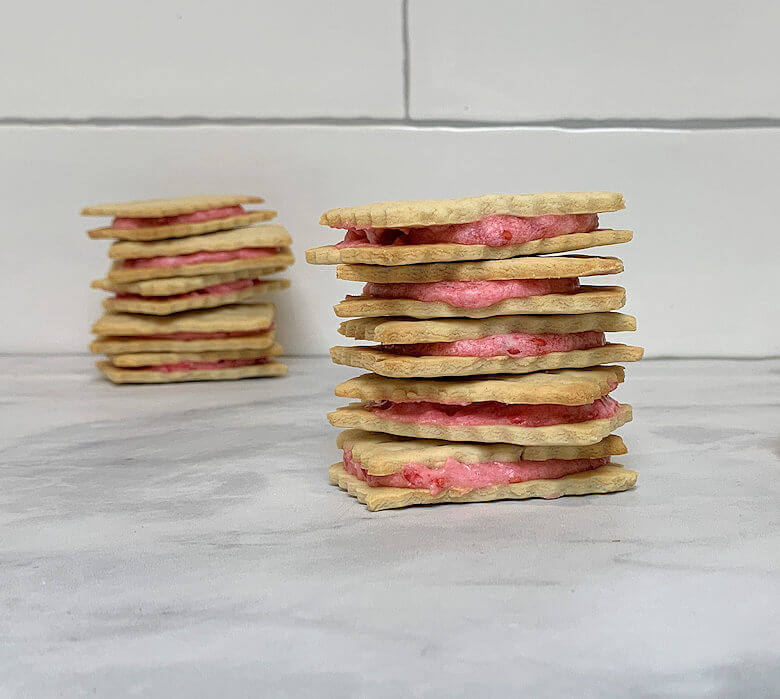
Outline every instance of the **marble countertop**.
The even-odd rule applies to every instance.
[[[100,379],[86,356],[0,357],[0,697],[125,696],[465,697],[536,696],[552,697],[771,696],[780,685],[780,631],[778,563],[778,403],[780,361],[646,361],[631,367],[617,397],[634,405],[635,421],[621,430],[631,452],[620,461],[640,473],[637,489],[613,495],[556,500],[454,505],[372,513],[327,482],[327,466],[336,459],[335,431],[323,414],[338,403],[331,386],[354,372],[318,359],[293,359],[287,379],[152,386],[114,386]]]

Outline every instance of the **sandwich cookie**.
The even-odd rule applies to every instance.
[[[272,304],[260,304],[224,306],[212,309],[189,311],[168,316],[139,315],[122,313],[105,313],[93,326],[92,331],[100,336],[90,345],[91,352],[113,355],[146,352],[196,352],[250,349],[263,350],[272,346],[274,341],[273,321],[274,317],[274,308]]]
[[[330,480],[357,498],[372,511],[411,505],[527,498],[532,497],[555,498],[563,495],[608,492],[630,488],[636,482],[636,473],[611,463],[611,457],[628,452],[617,435],[609,435],[597,443],[587,446],[521,446],[509,444],[478,444],[407,438],[358,430],[347,430],[339,435],[337,445],[343,452],[343,460],[329,468]]]
[[[553,369],[586,367],[609,363],[640,360],[643,354],[643,348],[606,341],[605,332],[636,330],[636,322],[633,317],[619,313],[594,313],[578,315],[498,316],[481,319],[453,319],[415,320],[400,318],[360,318],[343,322],[339,329],[340,334],[360,340],[373,340],[382,344],[374,346],[335,346],[329,351],[334,363],[365,369],[386,377],[433,377],[493,374],[520,374]]]
[[[287,366],[268,357],[229,359],[215,356],[212,360],[190,360],[158,365],[141,366],[133,368],[123,368],[115,366],[109,361],[100,361],[95,364],[102,374],[115,384],[135,384],[168,383],[214,380],[235,380],[249,378],[280,376],[287,373]]]
[[[289,279],[260,279],[250,271],[148,280],[136,282],[119,283],[106,279],[92,281],[92,287],[114,292],[114,296],[103,301],[103,307],[110,312],[128,312],[159,315],[166,315],[192,309],[209,308],[231,304],[256,302],[269,293],[290,287]]]
[[[180,353],[172,352],[117,354],[109,356],[109,360],[95,363],[101,372],[114,383],[164,383],[207,380],[229,380],[267,376],[278,376],[286,373],[287,367],[272,358],[282,353],[282,347],[276,343],[264,350],[229,350],[194,353]]]
[[[109,257],[115,260],[108,274],[108,279],[113,282],[124,283],[150,279],[200,275],[252,270],[257,276],[292,265],[294,259],[289,247],[291,239],[284,227],[276,224],[264,224],[239,229],[183,238],[150,242],[118,241],[112,244],[109,250]]]
[[[598,213],[626,208],[621,194],[610,192],[575,192],[571,193],[495,194],[447,200],[392,201],[361,206],[332,209],[321,215],[320,224],[347,230],[344,240],[338,244],[310,249],[306,254],[307,261],[313,264],[359,263],[391,266],[431,262],[510,258],[515,256],[568,251],[630,241],[632,231],[599,228]]]
[[[277,212],[269,210],[245,211],[243,204],[264,202],[261,197],[241,195],[201,195],[193,196],[97,205],[84,208],[81,213],[88,216],[114,216],[112,226],[89,230],[88,235],[94,239],[111,239],[147,241],[184,237],[246,226],[254,223],[273,219]]]
[[[620,273],[624,270],[622,262],[615,257],[551,256],[454,263],[443,263],[389,267],[373,265],[342,265],[338,270],[340,278],[366,282],[361,297],[349,296],[334,308],[337,316],[410,316],[420,318],[445,317],[463,317],[482,318],[497,315],[536,313],[575,313],[613,310],[623,305],[625,298],[624,291],[618,287],[589,287],[580,285],[579,277]]]
[[[349,380],[337,386],[335,392],[337,396],[357,399],[361,401],[331,412],[327,418],[336,427],[359,429],[411,437],[441,439],[452,441],[499,442],[530,446],[549,445],[593,445],[632,418],[631,407],[617,402],[608,394],[624,380],[624,369],[618,365],[580,369],[568,369],[513,376],[496,376],[472,378],[404,379],[367,374]]]

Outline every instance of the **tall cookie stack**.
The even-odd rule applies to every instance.
[[[371,371],[336,386],[336,395],[358,401],[329,414],[330,423],[345,430],[336,440],[344,459],[330,468],[330,479],[372,510],[445,502],[485,501],[612,492],[632,488],[638,474],[610,461],[627,451],[622,439],[611,432],[632,419],[631,406],[618,403],[610,394],[624,379],[624,369],[611,363],[640,360],[642,348],[608,342],[604,333],[635,330],[635,318],[615,311],[626,303],[622,287],[580,284],[579,277],[621,273],[622,261],[613,257],[551,254],[631,241],[632,231],[599,228],[599,213],[624,209],[623,196],[608,191],[519,195],[488,195],[454,200],[390,202],[331,210],[322,215],[321,224],[347,230],[343,243],[307,250],[307,261],[314,264],[338,264],[337,278],[365,282],[361,296],[349,296],[335,307],[337,316],[345,318],[338,331],[345,336],[378,344],[331,348],[333,362]]]
[[[114,294],[102,302],[106,312],[92,327],[98,337],[90,346],[91,352],[108,354],[108,360],[96,363],[101,372],[114,383],[151,383],[235,379],[286,374],[287,367],[276,359],[283,349],[274,340],[274,305],[265,301],[268,293],[289,287],[286,279],[268,279],[264,276],[281,271],[293,263],[289,234],[280,224],[262,223],[275,218],[276,212],[268,210],[246,211],[244,205],[264,202],[260,197],[237,195],[206,195],[90,206],[83,209],[82,215],[114,217],[110,226],[88,231],[92,239],[115,239],[108,252],[113,263],[106,277],[92,282],[92,286]]]

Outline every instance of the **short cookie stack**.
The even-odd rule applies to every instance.
[[[284,375],[288,368],[276,359],[283,349],[274,340],[274,304],[263,302],[269,293],[289,287],[289,280],[264,278],[293,264],[290,237],[282,225],[264,222],[274,218],[277,212],[268,210],[245,211],[244,205],[264,202],[260,197],[237,195],[204,195],[196,196],[89,206],[82,210],[82,215],[114,217],[110,226],[91,230],[87,234],[93,239],[115,239],[108,252],[113,262],[106,277],[92,282],[92,286],[114,294],[102,302],[106,312],[92,327],[98,337],[90,346],[91,352],[108,354],[108,360],[96,363],[100,371],[114,383],[160,383],[206,380],[219,380]]]
[[[371,371],[336,386],[336,395],[358,401],[328,414],[332,425],[346,429],[336,440],[344,459],[330,468],[330,479],[373,511],[410,505],[591,494],[626,490],[634,485],[637,474],[610,460],[627,451],[622,439],[611,432],[632,419],[631,406],[619,403],[609,394],[625,379],[624,369],[611,363],[640,360],[642,348],[607,341],[605,333],[636,330],[635,318],[615,311],[625,304],[624,288],[580,284],[579,277],[621,273],[623,264],[617,257],[551,254],[631,241],[632,231],[599,228],[599,213],[624,209],[623,196],[609,191],[482,196],[451,200],[390,202],[327,211],[320,223],[347,231],[341,244],[307,250],[307,262],[338,265],[336,277],[365,283],[361,296],[349,296],[335,307],[337,316],[347,318],[339,327],[340,334],[375,345],[334,347],[331,351],[333,362]]]

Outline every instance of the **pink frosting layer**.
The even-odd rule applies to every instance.
[[[262,358],[242,359],[225,359],[213,361],[185,361],[158,365],[154,365],[132,368],[140,370],[151,370],[163,372],[174,372],[198,370],[223,369],[234,368],[264,364],[268,362],[268,357],[260,357]]]
[[[266,247],[251,248],[247,247],[233,250],[221,251],[204,251],[181,255],[144,258],[134,258],[122,260],[122,268],[128,269],[149,268],[163,268],[219,262],[226,262],[231,260],[260,258],[277,254],[280,250],[275,247],[264,248]]]
[[[182,215],[158,217],[116,217],[111,225],[115,229],[133,229],[171,225],[186,223],[196,223],[242,215],[246,213],[241,205],[202,210]]]
[[[522,357],[537,356],[555,352],[565,352],[600,347],[606,345],[605,333],[594,331],[560,334],[534,334],[518,333],[500,334],[477,339],[461,340],[451,342],[419,343],[381,346],[382,350],[396,354],[412,356],[496,357],[501,356]]]
[[[252,337],[261,335],[272,329],[272,324],[268,329],[260,331],[237,331],[215,332],[184,332],[162,333],[134,336],[130,339],[150,339],[177,340],[186,341],[191,340],[214,339],[222,339],[238,337]]]
[[[554,459],[539,461],[464,463],[449,457],[440,468],[433,469],[420,463],[406,463],[399,472],[382,476],[369,475],[349,449],[344,451],[343,463],[346,471],[374,487],[390,487],[426,489],[434,496],[451,487],[465,492],[491,486],[541,479],[556,479],[571,474],[594,469],[609,463],[610,457],[587,459],[564,460]]]
[[[384,401],[365,404],[366,409],[380,417],[400,422],[427,425],[458,426],[509,425],[528,427],[536,427],[561,424],[571,424],[592,420],[612,417],[618,412],[620,404],[609,396],[603,396],[592,403],[583,405],[533,404],[506,404],[493,401],[477,402],[460,406],[425,401],[411,402],[400,402]]]
[[[386,228],[348,229],[344,241],[338,244],[337,248],[444,243],[475,245],[479,244],[497,247],[520,244],[535,240],[575,233],[589,232],[598,229],[598,214],[566,214],[531,217],[519,217],[507,215],[493,215],[479,221],[459,224],[406,228]]]
[[[564,278],[560,279],[528,279],[473,281],[449,281],[414,283],[381,283],[369,282],[364,286],[363,294],[381,298],[397,298],[410,299],[428,302],[443,302],[453,306],[465,308],[483,308],[507,299],[527,297],[550,294],[564,294],[576,292],[580,287],[579,278]]]
[[[194,290],[189,292],[165,296],[156,296],[150,298],[156,300],[171,300],[195,298],[206,296],[212,296],[225,295],[253,287],[261,287],[265,282],[261,280],[253,279],[241,279],[233,281],[217,284]],[[149,300],[150,297],[131,293],[121,292],[116,294],[116,298],[140,300]]]

